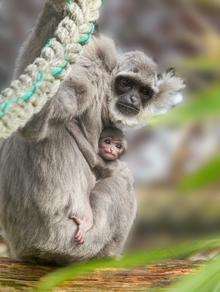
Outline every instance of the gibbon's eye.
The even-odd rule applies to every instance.
[[[108,138],[109,139],[105,139],[104,142],[107,144],[111,144],[111,140]]]
[[[122,145],[120,144],[116,144],[116,146],[118,149],[122,149]]]
[[[134,87],[134,83],[131,79],[122,77],[118,80],[118,85],[119,89],[126,90],[132,89]]]
[[[141,93],[143,94],[145,100],[148,100],[152,98],[154,94],[154,90],[152,88],[148,87],[145,87],[141,89]]]

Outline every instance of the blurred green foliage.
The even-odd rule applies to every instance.
[[[165,115],[156,117],[151,120],[150,125],[154,127],[161,126],[181,126],[186,124],[199,123],[205,123],[210,120],[217,120],[220,116],[220,85],[213,84],[208,88],[201,92],[196,93],[188,100],[183,103],[183,105],[174,109],[169,113]],[[191,175],[187,176],[180,184],[180,189],[191,191],[199,189],[213,184],[220,180],[220,157],[217,156],[199,170]],[[200,65],[207,67],[208,62]],[[213,62],[212,66],[215,64]]]
[[[37,291],[53,291],[53,289],[61,285],[66,281],[71,280],[75,278],[92,272],[98,269],[114,268],[121,269],[125,269],[139,267],[143,267],[150,264],[155,264],[162,261],[166,260],[177,259],[183,259],[193,254],[203,251],[207,251],[211,249],[216,248],[220,246],[220,237],[216,237],[198,241],[190,242],[179,245],[171,246],[168,248],[149,251],[141,251],[131,254],[126,255],[120,260],[107,259],[101,260],[96,260],[85,263],[76,263],[69,267],[63,268],[56,271],[43,278],[42,279],[38,286]]]
[[[170,288],[165,290],[165,291],[170,292],[176,292],[174,291],[183,292],[210,292],[208,291],[219,292],[220,290],[220,258],[218,255],[218,257],[209,263],[203,266],[197,274],[184,277],[184,279],[183,280],[178,282],[177,284]]]
[[[203,188],[208,186],[211,184],[219,182],[220,176],[220,156],[218,156],[214,158],[208,163],[196,172],[184,178],[180,184],[180,189],[184,191],[191,191]]]

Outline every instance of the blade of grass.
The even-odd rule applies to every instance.
[[[205,292],[209,291],[218,292],[220,291],[220,257],[217,257],[217,258],[201,268],[199,272],[193,275],[187,276],[186,276],[180,281],[178,283],[167,289],[164,291],[171,292],[177,291],[180,292]]]
[[[202,251],[206,251],[220,246],[220,237],[218,238],[214,238],[186,243],[168,248],[164,249],[155,250],[149,251],[142,251],[124,256],[124,258],[120,260],[114,260],[110,259],[106,260],[99,260],[91,261],[87,263],[77,263],[65,268],[59,269],[43,278],[41,280],[38,286],[37,291],[51,291],[66,281],[71,280],[79,276],[95,271],[96,269],[115,268],[119,269],[124,267],[125,269],[139,267],[157,263],[166,260],[176,259],[180,259],[185,258],[195,253]]]
[[[220,179],[220,156],[213,158],[208,164],[207,164],[196,172],[195,173],[184,178],[180,184],[179,187],[181,191],[194,191],[208,186],[219,181]]]

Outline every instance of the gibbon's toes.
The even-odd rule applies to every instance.
[[[82,232],[80,232],[80,233],[76,238],[75,236],[75,240],[78,245],[82,245],[85,241],[84,236]]]
[[[75,239],[77,240],[82,237],[82,231],[79,229],[75,235]]]

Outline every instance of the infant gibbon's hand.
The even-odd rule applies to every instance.
[[[94,170],[94,171],[96,175],[97,179],[104,179],[112,176],[113,172],[112,169],[111,169],[107,166],[101,166],[99,165],[95,167]]]

